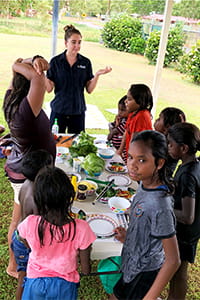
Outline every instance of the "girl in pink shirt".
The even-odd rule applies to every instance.
[[[71,217],[70,213],[75,193],[72,185],[68,177],[61,169],[54,167],[52,168],[46,167],[39,172],[35,180],[34,187],[34,199],[38,209],[39,215],[29,215],[23,222],[18,225],[18,229],[20,237],[26,240],[31,250],[27,270],[27,277],[25,282],[22,300],[28,300],[58,299],[73,300],[77,299],[79,281],[78,262],[80,259],[81,272],[87,275],[90,271],[90,257],[91,245],[96,238],[86,221],[79,219],[75,220]]]

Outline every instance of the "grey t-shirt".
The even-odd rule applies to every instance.
[[[134,279],[136,275],[142,272],[157,270],[162,266],[164,259],[164,253],[162,245],[162,239],[169,238],[175,235],[175,217],[173,211],[173,200],[172,196],[167,195],[165,185],[156,189],[146,189],[141,186],[140,185],[131,205],[130,222],[125,242],[122,251],[122,264],[123,280],[128,283]]]

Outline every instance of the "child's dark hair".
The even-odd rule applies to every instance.
[[[67,41],[73,34],[77,34],[81,36],[82,38],[82,36],[79,30],[77,29],[72,25],[66,25],[64,28],[65,33],[64,36],[65,41]]]
[[[168,107],[164,109],[163,109],[160,114],[162,114],[164,123],[165,128],[166,127],[170,127],[175,124],[177,123],[184,122],[186,121],[186,117],[183,111],[177,108],[173,107]]]
[[[34,198],[38,211],[38,213],[41,217],[40,221],[38,225],[38,233],[40,241],[41,246],[44,245],[44,238],[45,230],[47,226],[47,222],[51,223],[50,224],[50,228],[51,242],[56,237],[58,242],[69,239],[74,239],[76,228],[76,224],[74,220],[70,214],[71,207],[74,199],[75,194],[73,186],[70,181],[68,177],[64,171],[56,167],[45,167],[41,169],[36,177],[34,184]],[[69,223],[69,230],[67,238],[62,226]]]
[[[46,166],[53,164],[53,158],[51,154],[48,151],[40,149],[38,150],[32,151],[27,153],[24,157],[22,163],[22,174],[28,179],[32,181],[34,181],[36,176],[40,169]]]
[[[195,125],[190,123],[184,122],[186,123],[179,123],[175,124],[168,130],[168,134],[177,144],[182,145],[184,144],[188,146],[188,153],[191,154],[195,154],[199,149],[200,151],[200,132],[199,128]]]
[[[13,117],[19,106],[19,105],[24,98],[25,97],[26,97],[29,91],[30,87],[30,81],[28,80],[22,75],[18,73],[14,72],[13,76],[12,85],[12,89],[10,94],[4,99],[3,108],[5,118],[8,124],[12,121]]]
[[[126,108],[125,101],[127,99],[127,95],[125,95],[119,100],[118,105],[124,106],[122,107],[125,108]]]
[[[149,88],[149,87],[144,84],[132,84],[130,87],[129,91],[131,95],[134,99],[136,102],[140,107],[138,110],[138,111],[146,109],[150,111],[152,111],[151,110],[153,106],[153,97],[150,89]]]
[[[150,130],[146,130],[136,134],[133,138],[131,142],[132,143],[136,141],[142,141],[150,148],[155,159],[155,165],[158,166],[159,159],[165,159],[165,163],[162,168],[158,170],[158,175],[160,180],[168,186],[170,192],[172,193],[174,190],[174,185],[171,180],[169,175],[169,171],[166,162],[167,162],[168,154],[168,149],[166,137],[161,133],[156,131]]]

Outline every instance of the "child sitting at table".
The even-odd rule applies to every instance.
[[[126,95],[119,100],[118,105],[118,113],[115,118],[114,122],[109,123],[109,131],[110,131],[107,138],[112,144],[116,149],[119,149],[125,129],[125,127],[128,115],[128,112],[126,108],[125,101],[127,97]]]
[[[177,123],[184,122],[186,121],[186,117],[183,111],[177,108],[173,107],[167,107],[160,112],[159,116],[156,120],[154,124],[154,129],[162,133],[167,137],[168,131],[170,128],[172,126]],[[167,163],[169,176],[172,176],[176,168],[178,161],[178,159],[175,159],[168,155],[168,158]]]
[[[90,270],[90,257],[91,245],[96,238],[88,223],[80,219],[73,219],[70,213],[75,194],[74,189],[68,177],[64,171],[55,167],[52,168],[46,167],[39,171],[34,183],[34,198],[38,211],[38,215],[29,215],[23,222],[18,225],[19,236],[29,244],[31,250],[28,263],[27,271],[27,275],[22,296],[22,300],[45,299],[55,299],[76,300],[80,277],[77,270],[79,258],[82,273],[89,274]]]
[[[34,201],[33,192],[34,179],[39,171],[42,167],[47,166],[53,165],[53,158],[51,154],[45,150],[38,150],[32,151],[26,154],[23,159],[22,164],[22,174],[27,178],[23,184],[20,190],[19,195],[19,202],[21,210],[21,221],[25,219],[29,215],[38,213],[36,205]],[[26,271],[29,255],[30,249],[25,246],[23,242],[19,240],[18,232],[15,230],[12,236],[11,248],[15,257],[15,260],[17,264],[18,282],[16,293],[16,300],[20,300],[22,295],[23,289],[23,280],[26,275]]]
[[[144,130],[151,130],[152,128],[151,114],[151,110],[153,106],[153,99],[151,91],[147,85],[143,84],[132,84],[129,89],[127,95],[125,102],[126,108],[129,113],[125,128],[126,129],[123,135],[122,141],[120,146],[118,150],[117,149],[117,154],[121,155],[124,161],[126,162],[127,156],[124,158],[122,154],[124,150],[128,153],[129,144],[135,134]]]
[[[186,117],[183,111],[178,108],[172,107],[166,107],[168,108],[164,108],[160,113],[159,116],[156,120],[154,124],[154,126],[155,130],[160,132],[167,136],[168,131],[171,126],[177,123],[186,121]]]

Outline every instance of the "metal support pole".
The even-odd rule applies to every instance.
[[[52,23],[52,51],[51,55],[52,57],[56,55],[57,39],[58,24],[59,8],[59,0],[54,0],[53,8]]]
[[[158,93],[160,85],[161,75],[163,67],[165,55],[166,48],[167,46],[168,36],[171,20],[172,8],[173,4],[173,0],[166,0],[165,7],[164,17],[159,47],[157,62],[155,70],[153,83],[152,90],[153,97],[154,101],[154,105],[152,111],[153,118],[155,118],[156,105],[158,96]]]

